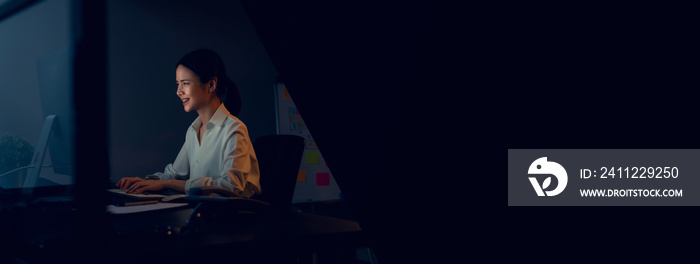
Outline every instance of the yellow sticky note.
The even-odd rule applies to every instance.
[[[298,176],[296,182],[306,183],[306,170],[301,169],[300,171],[299,169]]]
[[[308,151],[306,154],[306,164],[319,164],[320,162],[320,153],[317,151]]]
[[[286,87],[287,86],[283,86],[283,98],[286,99],[290,99],[291,97]]]

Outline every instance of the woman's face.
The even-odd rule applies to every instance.
[[[179,65],[176,70],[177,94],[182,101],[185,111],[188,112],[196,110],[202,106],[208,104],[211,100],[212,93],[207,92],[209,83],[201,83],[199,77],[192,71],[188,68],[182,65]]]

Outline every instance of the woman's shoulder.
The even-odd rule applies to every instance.
[[[247,134],[247,127],[245,123],[237,117],[230,114],[229,114],[224,122],[223,126],[222,127],[226,130],[232,132],[232,133],[238,131],[245,132],[246,136]]]
[[[237,117],[230,113],[226,107],[222,103],[219,107],[219,108],[215,114],[216,118],[217,119],[224,118],[223,122],[219,121],[223,129],[229,128],[232,128],[245,127],[245,125],[243,121],[242,121]]]

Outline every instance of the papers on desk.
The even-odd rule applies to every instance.
[[[143,212],[159,210],[187,206],[189,203],[158,203],[154,204],[141,205],[129,206],[120,206],[108,205],[106,209],[112,214],[126,214]]]

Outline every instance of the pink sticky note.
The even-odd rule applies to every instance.
[[[316,176],[316,185],[321,186],[329,186],[330,184],[330,173],[325,172],[323,173],[317,173]]]

